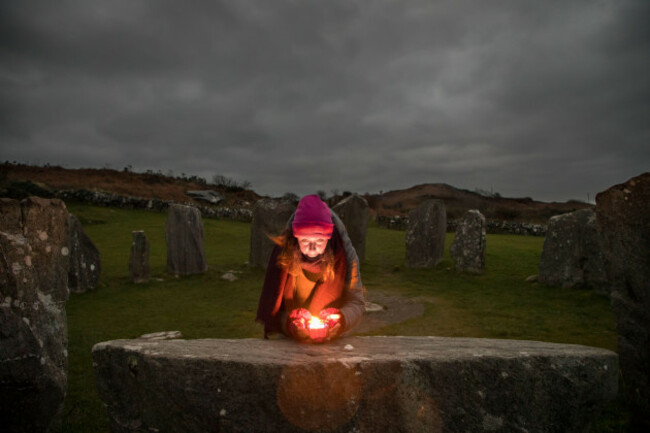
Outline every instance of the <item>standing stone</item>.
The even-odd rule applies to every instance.
[[[485,268],[486,234],[486,221],[484,216],[477,210],[468,210],[458,224],[455,236],[450,248],[451,255],[455,262],[456,269],[460,271],[479,274],[484,272]]]
[[[539,268],[539,281],[550,286],[569,287],[589,287],[603,294],[608,293],[608,285],[604,267],[603,257],[596,229],[596,213],[591,209],[582,209],[577,211],[555,216],[550,218],[542,252]]]
[[[150,278],[150,245],[148,240],[145,235],[144,231],[132,231],[132,243],[130,252],[129,271],[132,282],[137,283],[148,282]]]
[[[369,216],[369,207],[367,201],[357,194],[352,194],[334,206],[332,210],[337,214],[344,224],[354,248],[360,261],[365,260],[365,242]]]
[[[614,186],[596,196],[597,228],[601,238],[607,274],[611,285],[611,302],[617,322],[618,346],[622,376],[626,393],[634,411],[637,422],[645,428],[638,431],[650,431],[650,178],[650,173],[645,173],[622,184]]]
[[[69,292],[82,293],[96,288],[98,284],[101,271],[101,267],[100,252],[91,240],[85,233],[81,224],[76,216],[69,214],[68,219],[70,259],[70,267],[68,275]]]
[[[68,213],[62,200],[31,197],[21,201],[0,199],[0,421],[1,430],[9,432],[51,432],[60,431],[67,383],[66,375],[67,361],[67,326],[65,305],[68,298],[69,240],[67,227]]]
[[[204,244],[204,229],[200,211],[195,207],[170,203],[165,229],[167,246],[167,272],[174,275],[188,275],[206,272],[207,266]]]
[[[291,201],[287,200],[260,199],[256,203],[253,209],[253,214],[251,226],[251,237],[250,242],[249,265],[252,267],[259,267],[266,268],[274,245],[269,236],[277,236],[281,234],[287,226],[288,221],[295,211],[297,205]]]
[[[414,268],[431,268],[441,261],[444,251],[446,231],[446,209],[443,200],[427,200],[409,213],[409,220],[406,232],[406,258],[407,266]]]

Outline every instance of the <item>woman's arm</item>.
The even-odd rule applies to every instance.
[[[342,239],[347,261],[347,273],[342,297],[341,312],[344,318],[345,327],[342,333],[351,329],[359,323],[365,312],[365,296],[359,268],[359,262],[357,254],[353,246],[346,229],[340,218],[332,210],[332,219]]]

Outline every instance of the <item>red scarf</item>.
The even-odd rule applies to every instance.
[[[271,255],[258,307],[256,321],[264,323],[264,337],[272,333],[281,332],[282,328],[280,322],[280,312],[284,310],[285,301],[293,299],[295,278],[288,270],[277,266],[277,258],[281,250],[280,246],[276,246]],[[335,229],[331,241],[335,257],[334,270],[334,279],[318,283],[310,297],[309,311],[317,313],[326,308],[332,307],[340,308],[347,270],[347,261],[342,240],[338,233]]]

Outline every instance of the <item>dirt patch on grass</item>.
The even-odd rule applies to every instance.
[[[353,334],[358,334],[363,333],[389,325],[405,321],[405,320],[421,316],[424,312],[425,308],[422,302],[418,300],[388,294],[381,292],[372,292],[368,294],[368,301],[374,304],[378,304],[384,308],[379,311],[370,311],[366,312],[360,324],[354,328]]]

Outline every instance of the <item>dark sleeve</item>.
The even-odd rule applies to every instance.
[[[273,250],[267,268],[261,295],[260,296],[256,320],[264,325],[265,337],[269,334],[282,331],[280,310],[278,311],[279,304],[282,300],[282,296],[283,278],[287,276],[276,266],[277,257],[280,252],[280,248],[276,246]]]
[[[344,318],[345,326],[344,332],[348,331],[358,324],[361,320],[365,311],[365,299],[363,286],[360,273],[358,257],[343,223],[336,214],[332,211],[332,218],[336,228],[341,237],[345,251],[347,263],[347,271],[340,310]]]

